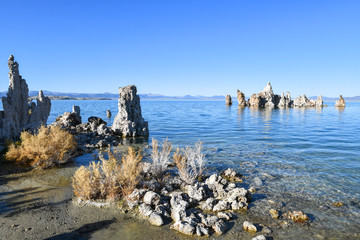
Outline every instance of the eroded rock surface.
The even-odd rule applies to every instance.
[[[248,104],[248,105],[252,107],[268,107],[273,108],[278,106],[280,100],[280,96],[273,93],[272,87],[269,81],[268,83],[265,87],[264,90],[257,94],[253,94],[250,98]]]
[[[225,102],[226,100],[226,105],[228,106],[232,105],[232,99],[230,95],[226,95]]]
[[[288,91],[286,97],[283,92],[282,94],[278,105],[278,107],[289,107],[293,104],[292,103],[291,97],[289,92]]]
[[[119,111],[114,120],[113,124],[111,128],[115,133],[123,137],[130,137],[147,136],[149,135],[148,124],[142,116],[141,108],[140,103],[140,98],[137,94],[137,90],[135,85],[130,85],[126,87],[120,87],[119,92],[118,109]]]
[[[244,107],[247,105],[245,98],[245,94],[242,92],[238,90],[237,89],[237,94],[238,104],[239,106]]]
[[[342,95],[340,95],[339,101],[338,99],[335,103],[335,107],[345,107],[345,101]]]
[[[8,60],[9,74],[9,85],[8,92],[6,97],[2,97],[3,111],[0,111],[0,139],[4,140],[19,137],[21,132],[24,130],[34,130],[43,124],[45,125],[49,116],[51,107],[51,100],[47,97],[44,96],[41,90],[37,98],[37,103],[33,102],[29,103],[28,86],[26,82],[19,73],[19,64],[14,60],[14,56],[11,54]]]
[[[294,107],[314,107],[316,106],[316,102],[313,100],[308,99],[305,94],[302,96],[298,96],[300,97],[295,98],[293,103]]]

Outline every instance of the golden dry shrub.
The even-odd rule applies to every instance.
[[[95,162],[91,162],[89,166],[89,168],[84,168],[86,167],[82,166],[76,171],[74,176],[73,179],[73,187],[75,195],[79,197],[84,200],[97,199],[100,195],[100,183],[101,177],[99,163],[100,165],[100,162],[96,163]]]
[[[111,202],[118,200],[122,197],[128,196],[135,188],[138,183],[139,179],[138,177],[141,171],[140,163],[142,159],[141,153],[140,151],[136,152],[134,148],[129,147],[128,153],[120,159],[117,154],[108,150],[107,152],[108,158],[106,159],[103,154],[99,154],[100,162],[96,163],[91,161],[89,168],[81,167],[76,171],[73,180],[74,195],[83,200],[93,200],[102,199]]]
[[[5,155],[6,159],[13,161],[19,164],[36,168],[46,168],[54,165],[58,165],[67,162],[75,151],[77,145],[74,136],[66,131],[61,129],[60,127],[50,127],[41,126],[34,134],[25,131],[21,133],[20,140],[20,144],[11,144]]]

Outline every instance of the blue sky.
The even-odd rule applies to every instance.
[[[305,93],[309,96],[322,94],[326,96],[351,96],[360,95],[360,0],[334,1],[330,0],[318,1],[261,0],[233,1],[191,0],[103,1],[10,1],[2,0],[0,4],[0,91],[8,90],[7,59],[11,53],[20,64],[20,72],[27,81],[31,90],[41,89],[62,92],[117,92],[118,87],[136,83],[139,93],[149,93],[169,95],[213,95],[236,94],[236,89],[242,90],[247,96],[252,93],[261,91],[269,80],[275,92],[290,91],[293,97]]]

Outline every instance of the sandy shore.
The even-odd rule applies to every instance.
[[[69,163],[66,167],[43,170],[36,170],[29,172],[15,172],[16,168],[11,164],[4,162],[0,171],[0,239],[201,239],[195,236],[188,237],[170,229],[170,224],[160,227],[151,226],[147,221],[135,217],[133,213],[124,213],[116,207],[106,208],[99,208],[92,206],[80,206],[73,203],[73,194],[71,186],[71,179],[78,166]],[[233,221],[229,222],[230,229],[223,236],[212,235],[209,239],[251,239],[256,236],[264,234],[270,239],[298,239],[299,235],[303,239],[339,239],[339,231],[319,228],[316,223],[306,224],[295,224],[288,221],[286,225],[283,220],[275,220],[265,216],[262,210],[264,202],[268,200],[263,192],[259,191],[253,195],[254,199],[249,208],[248,212],[243,214],[238,213]],[[242,230],[242,223],[247,220],[252,222],[261,230],[257,233],[252,235]],[[360,236],[354,231],[345,232],[340,239],[355,239]],[[270,228],[271,232],[264,233],[265,229],[263,226]]]

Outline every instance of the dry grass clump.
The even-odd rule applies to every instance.
[[[193,184],[201,175],[203,173],[206,159],[205,160],[205,155],[201,153],[202,149],[202,144],[203,143],[199,142],[193,147],[186,146],[181,152],[178,148],[175,154],[174,152],[173,159],[174,157],[174,162],[178,169],[180,178],[188,184]]]
[[[19,164],[36,168],[46,168],[54,165],[58,165],[66,162],[70,159],[76,148],[76,142],[74,136],[66,131],[58,127],[49,128],[44,126],[42,126],[33,134],[29,132],[22,132],[20,138],[20,143],[12,144],[10,145],[8,150],[5,155],[6,159],[14,161]]]
[[[105,159],[103,155],[99,156],[101,161],[97,163],[93,162],[90,164],[89,168],[81,167],[76,171],[73,180],[74,195],[83,200],[89,200],[104,199],[111,202],[115,201],[132,193],[138,183],[138,177],[141,171],[140,164],[142,157],[140,151],[136,152],[134,148],[129,147],[128,154],[119,160],[115,153],[108,150],[108,159]]]
[[[170,154],[172,150],[172,145],[166,138],[163,142],[161,150],[159,150],[159,146],[157,140],[153,138],[152,141],[152,152],[151,156],[152,160],[151,171],[152,169],[152,174],[156,177],[161,177],[163,173],[167,168],[170,163]]]

